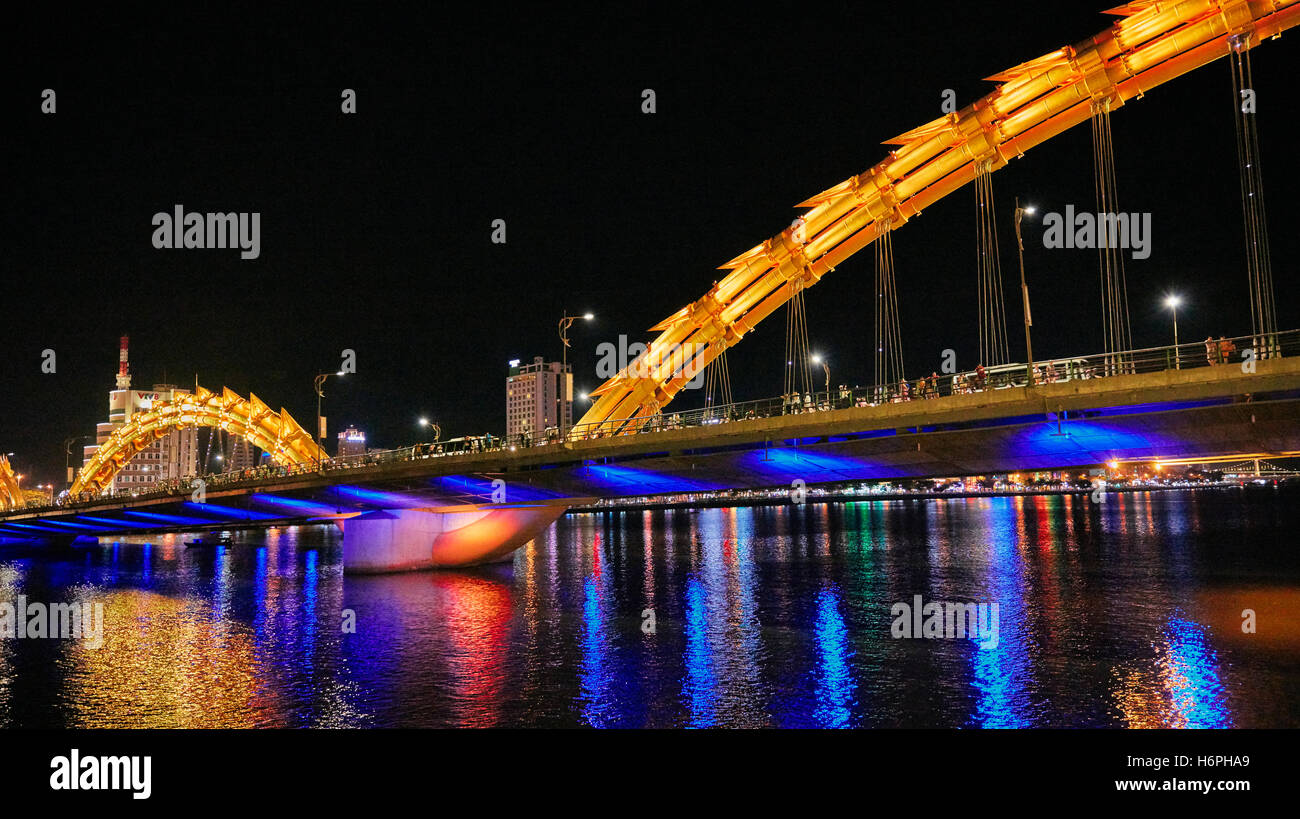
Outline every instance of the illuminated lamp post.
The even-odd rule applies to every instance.
[[[316,454],[316,466],[318,472],[321,467],[321,459],[320,455],[323,450],[322,407],[322,400],[324,396],[324,386],[329,376],[342,377],[345,373],[341,370],[335,373],[320,373],[315,377],[314,386],[317,397],[316,430],[316,439],[318,446],[318,450]]]
[[[1032,320],[1029,297],[1025,276],[1023,243],[1021,233],[1021,223],[1023,215],[1033,215],[1035,211],[1034,206],[1021,207],[1017,196],[1014,212],[1014,222],[1019,254],[1019,263],[1022,292],[1027,362],[1027,386],[1033,387],[1034,383],[1034,363],[1032,350],[1031,331]]]
[[[568,332],[574,322],[580,319],[590,321],[594,319],[594,313],[588,312],[580,316],[571,316],[565,313],[559,323],[559,335],[563,345],[562,354],[561,382],[564,386],[568,386],[567,377],[567,350],[571,346],[568,337]],[[558,408],[557,427],[559,431],[559,438],[562,443],[565,438],[564,408],[565,400],[561,395]]]
[[[1177,310],[1181,303],[1181,298],[1175,294],[1170,294],[1165,300],[1165,305],[1171,309],[1173,317],[1174,351],[1175,368],[1180,370],[1180,360],[1178,336],[1177,321]]]
[[[827,403],[829,407],[831,402],[830,389],[830,380],[828,363],[818,354],[814,354],[810,359],[813,364],[821,365],[825,373],[825,385],[827,396]]]

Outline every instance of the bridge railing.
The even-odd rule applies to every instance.
[[[782,396],[606,422],[576,425],[565,434],[569,440],[587,440],[635,434],[646,434],[753,419],[902,402],[935,400],[957,395],[1026,386],[1029,376],[1027,365],[1018,363],[947,374],[932,372],[930,376],[870,387],[840,385],[837,389]],[[138,500],[194,495],[197,490],[258,486],[301,475],[344,472],[377,465],[491,452],[516,451],[559,445],[558,434],[538,436],[520,435],[508,437],[489,434],[417,444],[400,448],[284,466],[270,465],[163,482],[148,490],[112,493],[86,493],[76,498],[62,496],[46,507],[25,507],[24,512],[53,508],[74,508],[103,502],[107,499]],[[1300,356],[1300,329],[1265,336],[1245,336],[1035,362],[1033,378],[1035,385],[1200,367],[1245,366],[1255,360]]]
[[[649,433],[766,417],[941,398],[950,396],[1026,386],[1030,379],[1028,366],[1022,362],[947,374],[934,373],[910,380],[866,387],[841,385],[834,389],[694,409],[686,411],[575,425],[568,435],[576,440]],[[1300,329],[1260,337],[1244,336],[1125,351],[1036,361],[1033,376],[1034,386],[1121,375],[1215,366],[1244,365],[1256,360],[1300,355]]]

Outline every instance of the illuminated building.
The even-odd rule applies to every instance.
[[[113,492],[130,492],[144,490],[160,482],[197,474],[198,460],[198,446],[197,429],[171,430],[149,445],[122,467],[114,477],[110,487]],[[96,445],[89,445],[83,448],[83,467],[92,459],[100,446],[107,442],[114,430],[124,425],[135,413],[151,409],[155,402],[168,401],[190,392],[169,384],[155,384],[151,390],[132,389],[128,363],[128,336],[120,338],[119,367],[114,389],[109,394],[109,420],[96,425]]]
[[[366,454],[366,437],[364,432],[350,425],[348,428],[338,433],[338,443],[336,453],[338,457],[361,455]]]
[[[232,472],[254,467],[258,465],[258,449],[245,439],[228,435],[225,448],[223,446],[223,472]]]
[[[536,438],[544,436],[549,428],[558,427],[561,411],[566,430],[572,424],[572,369],[558,362],[544,362],[542,356],[534,357],[532,364],[520,366],[518,359],[511,362],[506,387],[507,437],[526,435]]]

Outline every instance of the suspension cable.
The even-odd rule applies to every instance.
[[[1099,258],[1105,350],[1113,355],[1107,357],[1107,371],[1113,374],[1128,371],[1129,367],[1120,353],[1131,349],[1131,328],[1122,248],[1118,242],[1120,210],[1117,199],[1117,181],[1114,163],[1114,146],[1110,120],[1110,100],[1104,100],[1093,104],[1092,127],[1094,166],[1094,183],[1097,211],[1096,236]]]
[[[875,292],[875,393],[877,403],[888,401],[890,388],[902,380],[901,336],[891,232],[888,224],[883,224],[880,230],[880,238],[874,243],[876,263]]]
[[[786,360],[783,390],[784,395],[797,394],[801,396],[811,393],[811,374],[809,362],[809,349],[806,312],[803,283],[796,279],[790,281],[787,285],[795,291],[787,304]]]
[[[204,457],[200,465],[200,474],[206,474],[207,469],[211,453],[212,443],[213,439],[218,432],[218,428],[213,428],[208,431],[204,452]]]
[[[1246,259],[1251,309],[1252,331],[1257,357],[1264,358],[1276,354],[1276,305],[1266,220],[1258,132],[1254,114],[1253,86],[1248,35],[1239,35],[1231,40],[1229,65],[1232,75],[1239,176],[1246,244]]]
[[[725,342],[722,342],[722,348],[718,355],[706,366],[705,376],[706,404],[706,418],[720,417],[719,407],[729,406],[734,403],[729,375],[729,369],[726,356]]]
[[[1009,351],[1006,328],[1005,305],[1000,266],[1000,255],[997,234],[997,225],[990,166],[988,162],[979,163],[975,182],[977,227],[977,274],[979,329],[979,361],[987,365],[1009,364]]]

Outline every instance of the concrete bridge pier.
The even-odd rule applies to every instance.
[[[342,522],[344,573],[361,574],[464,567],[508,561],[515,550],[534,538],[565,513],[570,504],[584,502],[580,499],[563,499],[558,501],[501,506],[495,505],[464,505],[448,507],[379,510],[352,517]]]

